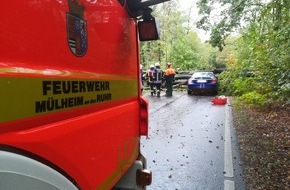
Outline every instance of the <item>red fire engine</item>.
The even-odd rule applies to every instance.
[[[151,183],[151,172],[146,169],[146,161],[140,152],[140,136],[148,134],[148,103],[142,96],[140,92],[139,53],[139,40],[154,40],[158,38],[156,31],[155,20],[151,15],[149,6],[168,0],[154,0],[142,2],[141,0],[38,0],[1,2],[0,63],[0,190],[70,190],[143,189]]]

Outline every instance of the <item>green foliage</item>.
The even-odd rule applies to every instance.
[[[153,7],[153,13],[155,17],[159,20],[161,32],[160,36],[160,40],[156,41],[146,42],[141,42],[141,61],[142,65],[148,68],[150,64],[154,64],[156,61],[160,62],[162,67],[165,68],[165,63],[169,62],[173,63],[173,68],[179,68],[182,70],[210,70],[218,65],[213,60],[209,61],[211,55],[215,54],[216,50],[211,47],[210,45],[202,43],[197,34],[191,27],[191,17],[190,19],[191,9],[186,12],[182,11],[178,9],[179,5],[177,0],[171,0],[171,1],[161,4],[157,6]]]
[[[233,93],[234,95],[239,96],[243,95],[244,94],[252,92],[254,89],[254,83],[253,85],[254,81],[253,78],[244,78],[240,77],[236,79],[233,82],[233,88],[235,89]]]
[[[219,94],[228,95],[232,95],[234,91],[233,84],[232,86],[232,81],[235,77],[235,73],[233,72],[231,72],[225,71],[221,73],[218,78],[219,92]]]
[[[176,40],[176,41],[172,46],[172,48],[170,52],[169,52],[171,59],[172,62],[175,63],[175,67],[177,67],[183,70],[193,70],[210,69],[211,67],[209,64],[207,55],[203,54],[201,46],[201,43],[196,33],[192,32],[189,32],[189,33],[184,36],[183,36]]]
[[[267,101],[267,97],[264,95],[254,92],[250,92],[245,94],[243,94],[240,98],[239,96],[239,101],[240,101],[253,106],[257,106],[262,107],[268,105],[269,102]]]
[[[154,7],[154,14],[160,20],[161,32],[161,39],[157,41],[151,42],[141,43],[141,61],[145,68],[158,61],[164,66],[166,62],[172,62],[174,68],[179,68],[182,70],[210,70],[216,68],[227,68],[227,71],[219,74],[219,94],[240,96],[242,101],[261,106],[263,106],[278,102],[284,104],[290,104],[290,0],[271,0],[267,1],[251,0],[199,0],[198,6],[200,7],[201,18],[198,24],[200,28],[212,31],[209,43],[216,48],[209,47],[209,44],[202,43],[195,32],[190,27],[190,16],[191,12],[182,12],[178,10],[178,0],[172,0],[159,6]],[[240,30],[240,34],[236,37],[229,37],[229,33]],[[220,15],[216,17],[218,10]],[[218,52],[218,49],[223,51]]]
[[[232,95],[240,96],[242,101],[252,104],[263,106],[279,102],[283,104],[289,104],[290,92],[290,10],[290,1],[280,0],[274,1],[274,0],[265,5],[267,6],[259,7],[259,11],[255,12],[255,19],[250,20],[249,25],[242,32],[242,36],[235,44],[235,55],[237,62],[233,65],[228,65],[232,74],[221,75],[219,79],[222,90],[227,92]],[[254,5],[248,4],[248,9],[253,9]],[[252,73],[249,77],[245,73]],[[230,76],[232,81],[228,83]],[[253,2],[249,0],[246,2]]]
[[[199,0],[197,4],[200,10],[201,18],[197,24],[198,27],[207,31],[211,31],[211,36],[209,42],[213,47],[218,47],[221,52],[225,45],[225,40],[228,35],[233,32],[236,27],[240,26],[241,19],[247,19],[248,17],[252,17],[251,12],[251,7],[247,4],[256,0],[244,0],[240,1],[234,0]],[[219,10],[220,12],[220,17],[215,16]],[[256,1],[255,4],[259,4]]]

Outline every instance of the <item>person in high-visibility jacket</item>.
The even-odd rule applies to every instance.
[[[156,93],[155,91],[154,76],[155,69],[154,65],[150,65],[150,67],[148,73],[148,80],[150,87],[151,92],[151,96],[152,96]]]
[[[172,64],[170,63],[165,64],[167,65],[167,69],[165,70],[165,74],[164,76],[165,80],[166,92],[166,96],[168,97],[172,96],[173,80],[174,80],[175,72],[173,68],[172,69]]]
[[[158,61],[156,64],[155,62],[154,78],[153,80],[157,90],[157,97],[160,97],[161,85],[163,81],[162,82],[163,78],[163,72],[161,68],[160,69],[160,64]]]

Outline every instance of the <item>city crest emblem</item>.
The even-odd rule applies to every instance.
[[[68,0],[69,10],[70,11],[66,14],[67,32],[67,38],[69,47],[72,53],[76,56],[80,57],[85,55],[87,51],[88,46],[87,35],[87,23],[84,19],[84,12],[85,8],[83,5],[79,4],[78,0]]]

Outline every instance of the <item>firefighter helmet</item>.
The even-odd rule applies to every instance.
[[[150,68],[154,68],[154,67],[153,63],[151,66],[150,64]]]
[[[159,61],[158,63],[157,61],[155,64],[155,67],[159,67],[160,65]]]

